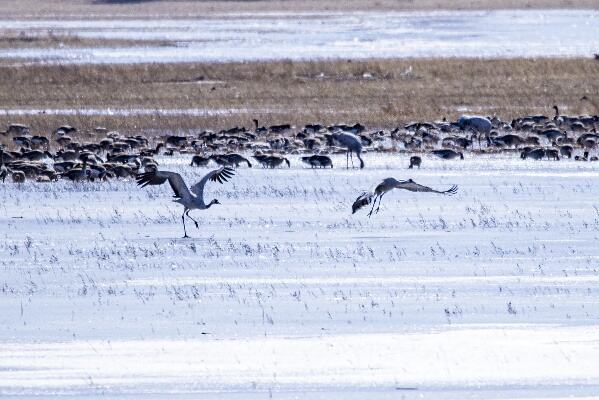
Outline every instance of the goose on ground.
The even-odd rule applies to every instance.
[[[314,155],[310,156],[304,156],[301,158],[302,162],[303,162],[309,165],[313,168],[319,167],[320,168],[324,168],[328,167],[333,168],[333,164],[331,158],[327,156],[323,155]]]
[[[55,136],[56,135],[61,135],[59,136],[66,135],[70,135],[77,132],[77,129],[69,125],[63,125],[59,127],[54,131]]]
[[[442,159],[447,160],[451,160],[459,157],[463,161],[464,157],[462,152],[458,152],[450,149],[444,149],[440,150],[434,150],[430,153]]]
[[[554,149],[546,149],[545,151],[545,155],[548,159],[552,159],[556,161],[559,161],[559,154],[558,150]]]
[[[238,167],[242,163],[246,163],[250,169],[253,165],[244,157],[236,153],[229,153],[231,154],[217,155],[212,155],[211,158],[213,160],[218,164],[222,166],[233,166]]]
[[[257,154],[252,157],[255,159],[264,167],[273,169],[279,166],[284,162],[290,167],[290,163],[288,159],[282,156],[272,155]]]
[[[53,155],[47,151],[44,152],[39,150],[29,150],[31,151],[26,151],[22,152],[21,158],[23,159],[27,159],[31,161],[39,161],[44,159],[47,158],[53,159]]]
[[[538,134],[543,136],[547,138],[550,141],[554,141],[559,138],[564,137],[564,132],[563,134],[560,130],[551,128],[552,129],[547,129],[540,132]]]
[[[572,158],[573,148],[572,146],[568,145],[563,145],[565,146],[561,146],[559,151],[560,153],[563,157]]]
[[[529,150],[524,150],[521,154],[521,158],[524,159],[531,158],[535,160],[541,160],[546,154],[544,149],[533,149]]]
[[[204,167],[207,166],[211,159],[210,157],[206,157],[198,155],[194,155],[192,158],[190,166]]]
[[[410,159],[410,163],[408,168],[411,169],[414,167],[418,167],[419,170],[422,162],[422,161],[421,157],[417,156],[412,156]]]
[[[173,147],[179,148],[187,144],[187,137],[170,135],[172,136],[167,137],[164,143],[168,147],[172,146]]]
[[[11,176],[14,183],[24,183],[26,179],[26,176],[24,172],[22,171],[13,171]]]
[[[498,142],[508,147],[514,147],[517,149],[519,145],[523,143],[524,139],[521,137],[517,135],[512,134],[508,134],[508,135],[499,136],[494,138],[492,142]]]
[[[48,148],[49,144],[50,144],[48,139],[44,136],[43,136],[36,135],[31,138],[31,145],[35,147],[41,147]]]
[[[10,124],[5,132],[1,132],[7,135],[26,135],[30,133],[30,128],[27,126],[22,124],[18,124],[12,123],[14,124]]]
[[[291,129],[291,125],[289,124],[281,124],[279,125],[273,125],[269,126],[269,130],[274,133],[281,133]]]

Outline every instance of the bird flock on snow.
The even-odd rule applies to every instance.
[[[48,135],[32,135],[29,126],[12,123],[0,133],[0,181],[4,182],[9,177],[18,185],[29,179],[39,182],[52,182],[61,179],[76,181],[98,181],[133,178],[142,186],[163,184],[168,181],[175,195],[175,201],[183,206],[182,222],[186,238],[185,218],[191,219],[198,228],[198,223],[188,213],[193,210],[205,210],[220,202],[215,199],[204,202],[204,188],[209,181],[223,183],[233,177],[235,167],[253,168],[252,160],[267,169],[290,167],[289,155],[298,155],[302,163],[311,168],[334,168],[330,154],[346,154],[345,168],[365,168],[364,152],[391,152],[412,153],[408,168],[421,168],[425,156],[448,160],[463,160],[465,152],[471,155],[499,153],[516,153],[523,159],[558,161],[564,158],[580,161],[597,161],[599,115],[568,116],[560,114],[559,108],[554,106],[554,116],[528,115],[505,122],[496,117],[462,116],[456,121],[415,122],[389,130],[370,130],[358,123],[353,125],[341,124],[331,125],[309,124],[299,128],[287,124],[264,127],[254,120],[254,128],[236,127],[216,132],[206,130],[187,135],[168,135],[161,137],[127,136],[99,127],[90,132],[81,132],[68,125],[61,126]],[[450,195],[457,193],[457,185],[442,192],[409,180],[386,178],[371,192],[363,192],[352,205],[352,213],[371,204],[368,216],[378,212],[383,195],[394,189]],[[160,170],[155,156],[172,156],[176,154],[190,157],[190,167],[205,167],[215,163],[219,168],[211,171],[189,188],[178,173]]]

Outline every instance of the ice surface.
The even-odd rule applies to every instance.
[[[365,154],[365,170],[345,170],[345,156],[334,157],[334,170],[305,169],[293,155],[291,169],[240,168],[230,184],[209,186],[206,198],[218,198],[223,205],[191,213],[200,223],[200,230],[188,224],[192,239],[181,239],[180,206],[171,202],[168,186],[139,189],[130,180],[102,183],[0,184],[0,394],[1,398],[68,395],[78,398],[266,398],[447,398],[567,398],[599,395],[599,205],[598,164],[569,161],[521,161],[516,155],[445,161],[424,157],[422,170],[406,170],[409,156]],[[358,194],[389,175],[444,189],[455,183],[461,187],[454,197],[393,191],[385,196],[379,213],[368,219],[364,211],[351,216],[351,204]],[[188,157],[158,159],[162,168],[181,172],[190,183],[207,171],[187,166]]]
[[[599,10],[500,10],[494,11],[384,12],[369,12],[230,14],[200,19],[104,19],[0,20],[0,30],[22,30],[31,34],[51,31],[57,34],[71,34],[88,38],[159,40],[175,41],[176,47],[150,44],[130,47],[1,49],[0,58],[31,59],[79,63],[107,63],[265,60],[278,59],[307,59],[393,57],[571,57],[575,56],[590,57],[599,51]]]

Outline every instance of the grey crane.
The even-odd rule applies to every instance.
[[[352,153],[356,154],[360,162],[360,169],[364,168],[364,163],[361,157],[362,148],[362,144],[361,139],[357,136],[351,133],[342,131],[339,131],[332,133],[333,139],[337,142],[343,147],[347,148],[346,168],[349,168],[349,160],[351,156],[352,166],[353,168],[353,158]]]
[[[487,118],[482,116],[462,116],[458,119],[457,124],[463,129],[470,129],[476,132],[488,134],[492,130],[492,125],[491,121]]]
[[[492,127],[492,123],[488,118],[481,116],[461,116],[457,122],[461,129],[468,129],[474,132],[475,134],[478,133],[478,138],[479,146],[480,148],[480,135],[484,134],[488,145],[490,142],[490,134]]]
[[[136,178],[138,184],[142,187],[149,185],[160,185],[168,181],[174,193],[174,201],[184,206],[184,210],[182,216],[182,220],[184,231],[184,239],[189,237],[186,232],[185,219],[186,216],[192,220],[197,228],[199,228],[198,222],[189,215],[190,211],[195,209],[204,210],[209,208],[215,204],[221,204],[217,199],[213,199],[210,203],[206,204],[203,197],[204,188],[208,180],[221,183],[226,182],[234,175],[234,169],[225,166],[212,171],[205,175],[200,181],[196,183],[189,189],[180,174],[174,172],[164,171],[155,171],[138,174]]]
[[[378,213],[382,198],[385,194],[393,189],[402,189],[414,192],[428,192],[440,194],[451,195],[455,194],[458,188],[456,184],[446,191],[438,191],[429,187],[421,185],[413,181],[412,179],[400,181],[392,177],[384,179],[375,189],[374,192],[363,192],[352,205],[352,215],[361,208],[372,203],[372,208],[368,214],[369,218],[372,214],[378,198],[379,203],[375,212]]]

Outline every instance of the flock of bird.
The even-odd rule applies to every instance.
[[[422,154],[411,156],[408,168],[421,167],[423,153],[445,160],[464,159],[464,152],[468,151],[472,154],[506,152],[519,152],[521,158],[558,160],[562,158],[573,158],[579,161],[597,161],[598,157],[589,155],[599,145],[599,115],[570,116],[560,115],[558,106],[554,106],[555,116],[531,115],[505,122],[496,117],[464,116],[455,121],[417,122],[390,130],[368,130],[361,124],[348,125],[342,124],[327,126],[311,124],[298,129],[288,124],[262,127],[254,120],[254,128],[237,127],[217,132],[204,131],[188,136],[170,135],[156,139],[154,145],[150,147],[148,138],[140,135],[126,136],[97,127],[92,135],[101,139],[82,142],[81,138],[91,135],[79,133],[76,128],[66,125],[59,127],[49,136],[31,134],[29,127],[21,124],[10,124],[5,132],[0,132],[0,141],[18,148],[10,151],[0,145],[0,180],[4,181],[9,175],[14,182],[21,183],[28,179],[45,182],[67,179],[78,181],[104,180],[114,178],[135,178],[141,186],[162,184],[168,181],[175,194],[175,201],[184,206],[182,221],[186,238],[185,217],[198,224],[188,213],[193,209],[206,209],[219,202],[215,199],[208,203],[204,203],[203,192],[207,181],[225,182],[234,175],[234,169],[243,166],[252,167],[251,158],[265,168],[291,167],[287,154],[299,154],[303,163],[312,168],[334,168],[329,154],[346,153],[346,168],[354,167],[354,155],[360,169],[365,167],[363,153],[374,151],[384,152],[401,151]],[[456,194],[457,185],[445,191],[438,191],[409,180],[386,178],[371,192],[363,192],[351,206],[354,213],[364,206],[372,204],[369,216],[378,211],[383,195],[393,189],[444,194]],[[190,156],[190,166],[207,167],[211,162],[221,167],[210,172],[189,189],[178,173],[159,170],[155,155],[169,156],[176,153]]]

